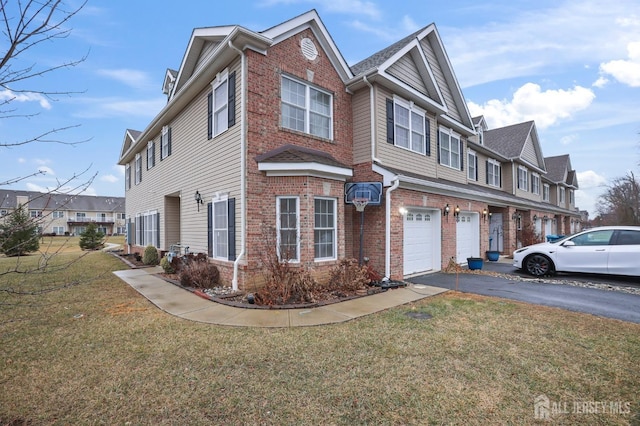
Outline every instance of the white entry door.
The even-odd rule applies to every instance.
[[[407,212],[404,217],[404,222],[403,231],[404,235],[403,248],[404,257],[403,262],[403,274],[406,275],[429,271],[436,269],[440,269],[439,255],[440,251],[439,240],[439,212],[435,211],[423,211],[413,210]]]

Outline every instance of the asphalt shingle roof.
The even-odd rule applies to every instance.
[[[528,121],[496,129],[484,131],[484,145],[509,159],[517,158],[521,155],[524,146],[534,124],[534,121]]]
[[[44,193],[33,191],[9,190],[0,190],[0,209],[15,209],[18,203],[17,196],[28,196],[29,209],[38,210],[46,210],[53,211],[57,210],[68,211],[70,210],[84,212],[125,212],[125,197],[119,197],[61,194],[49,193]]]
[[[321,151],[294,145],[287,144],[258,156],[254,159],[258,162],[281,163],[315,162],[321,164],[345,168],[350,168],[350,167],[338,161],[328,153]]]

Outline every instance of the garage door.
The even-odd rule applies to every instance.
[[[435,253],[439,252],[434,245],[434,240],[437,241],[436,233],[439,228],[436,218],[440,218],[437,214],[432,212],[418,211],[410,211],[404,215],[404,241],[403,245],[404,251],[404,275],[407,275],[432,270],[435,266]]]
[[[471,213],[460,213],[456,228],[456,263],[466,263],[468,257],[479,257],[479,240],[478,219],[477,214]]]

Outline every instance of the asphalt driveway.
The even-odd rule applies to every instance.
[[[458,291],[469,293],[503,298],[590,314],[603,317],[617,319],[636,323],[640,323],[640,295],[584,287],[573,285],[535,282],[535,280],[521,281],[518,277],[532,278],[518,272],[511,264],[503,262],[489,262],[485,261],[483,270],[512,275],[514,278],[488,275],[459,273],[461,274],[437,273],[427,274],[411,278],[406,280],[416,284],[421,284],[450,289],[455,289],[458,278]],[[551,278],[555,281],[561,280],[628,286],[640,286],[637,278],[616,278],[601,276],[560,274]]]

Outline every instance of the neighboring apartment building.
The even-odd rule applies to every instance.
[[[124,234],[126,230],[125,221],[125,197],[116,197],[81,195],[74,195],[15,190],[0,190],[0,218],[6,216],[21,205],[32,219],[38,223],[39,231],[44,234],[67,235],[78,235],[84,231],[89,223],[95,223],[100,231],[107,235]]]
[[[397,280],[411,274],[440,270],[452,259],[460,264],[489,250],[490,229],[497,227],[502,252],[509,253],[517,246],[517,231],[527,221],[551,215],[561,223],[578,214],[570,203],[557,206],[543,200],[542,186],[567,186],[554,178],[543,180],[546,170],[533,125],[529,125],[528,137],[513,139],[522,148],[516,153],[503,148],[503,138],[493,146],[492,130],[487,130],[482,118],[473,121],[436,28],[433,23],[349,68],[315,10],[258,33],[236,25],[194,29],[179,70],[167,70],[163,87],[169,102],[143,131],[126,130],[119,161],[125,168],[129,250],[140,251],[149,243],[164,251],[177,242],[195,252],[205,252],[220,269],[223,279],[237,288],[249,289],[261,281],[263,255],[275,250],[290,261],[322,276],[343,257],[359,257],[360,214],[345,200],[345,182],[380,182],[384,188],[381,205],[365,207],[363,250],[371,265],[383,275]],[[535,178],[535,189],[528,189]]]

